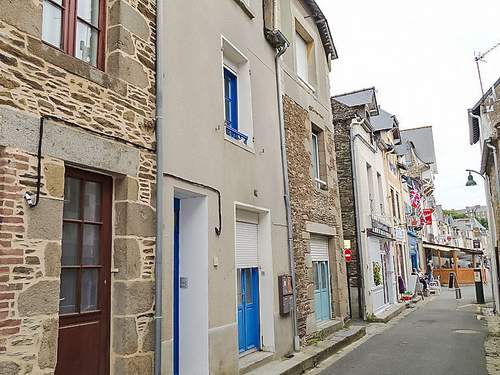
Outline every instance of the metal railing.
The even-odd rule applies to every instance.
[[[226,125],[225,127],[226,129],[226,134],[232,138],[239,141],[243,141],[243,142],[246,146],[248,142],[248,136]]]

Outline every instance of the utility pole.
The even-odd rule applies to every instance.
[[[483,53],[479,53],[475,56],[475,60],[479,79],[481,90],[482,96],[484,96],[484,90],[483,86],[481,73],[479,63],[479,61],[486,62],[483,58],[495,49],[500,46],[500,42],[498,42],[486,51]]]

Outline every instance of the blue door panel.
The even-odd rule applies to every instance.
[[[173,318],[174,322],[173,343],[173,375],[179,375],[179,281],[179,245],[180,223],[180,199],[174,199],[174,246],[173,263],[174,273],[173,277],[174,291],[174,305]]]
[[[318,262],[313,262],[314,272],[314,284],[315,288],[314,293],[315,313],[315,317],[317,321],[324,321],[330,319],[330,303],[329,282],[329,278],[328,263],[325,261]]]
[[[322,311],[322,320],[330,320],[330,306],[329,289],[328,284],[329,280],[328,273],[328,267],[326,262],[322,262],[321,266],[322,274],[321,273],[322,279],[321,299]]]
[[[259,295],[259,285],[258,268],[245,268],[243,269],[238,269],[238,330],[239,352],[242,352],[253,349],[260,349],[260,330]]]

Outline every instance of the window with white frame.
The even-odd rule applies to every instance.
[[[317,187],[322,188],[326,188],[326,165],[325,167],[326,158],[324,145],[323,132],[312,123],[311,140],[311,153],[313,172],[313,176]]]
[[[305,83],[308,88],[315,91],[316,80],[315,63],[315,57],[314,40],[304,26],[302,26],[296,19],[295,24],[295,34],[294,38],[295,54],[295,63],[296,73],[300,80]]]
[[[313,130],[312,135],[312,150],[313,170],[314,176],[317,181],[320,177],[319,162],[318,141],[318,135]]]
[[[385,214],[385,207],[383,186],[381,174],[377,172],[377,182],[378,188],[379,200],[380,214]]]
[[[366,166],[366,171],[368,187],[369,199],[370,210],[372,214],[374,211],[374,203],[375,199],[374,192],[373,175],[373,171],[371,165],[367,163]]]
[[[300,34],[296,32],[295,38],[296,66],[297,74],[304,82],[309,82],[308,49],[308,44]]]
[[[222,69],[223,83],[224,117],[225,129],[225,137],[251,147],[253,146],[253,132],[250,71],[249,61],[234,45],[222,37],[223,65]]]

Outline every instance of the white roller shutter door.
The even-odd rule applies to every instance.
[[[328,237],[315,235],[311,235],[310,241],[310,245],[311,257],[312,261],[329,261],[328,250]]]
[[[236,239],[235,243],[236,257],[236,268],[251,268],[259,266],[258,251],[258,224],[249,223],[237,221],[236,224]]]

